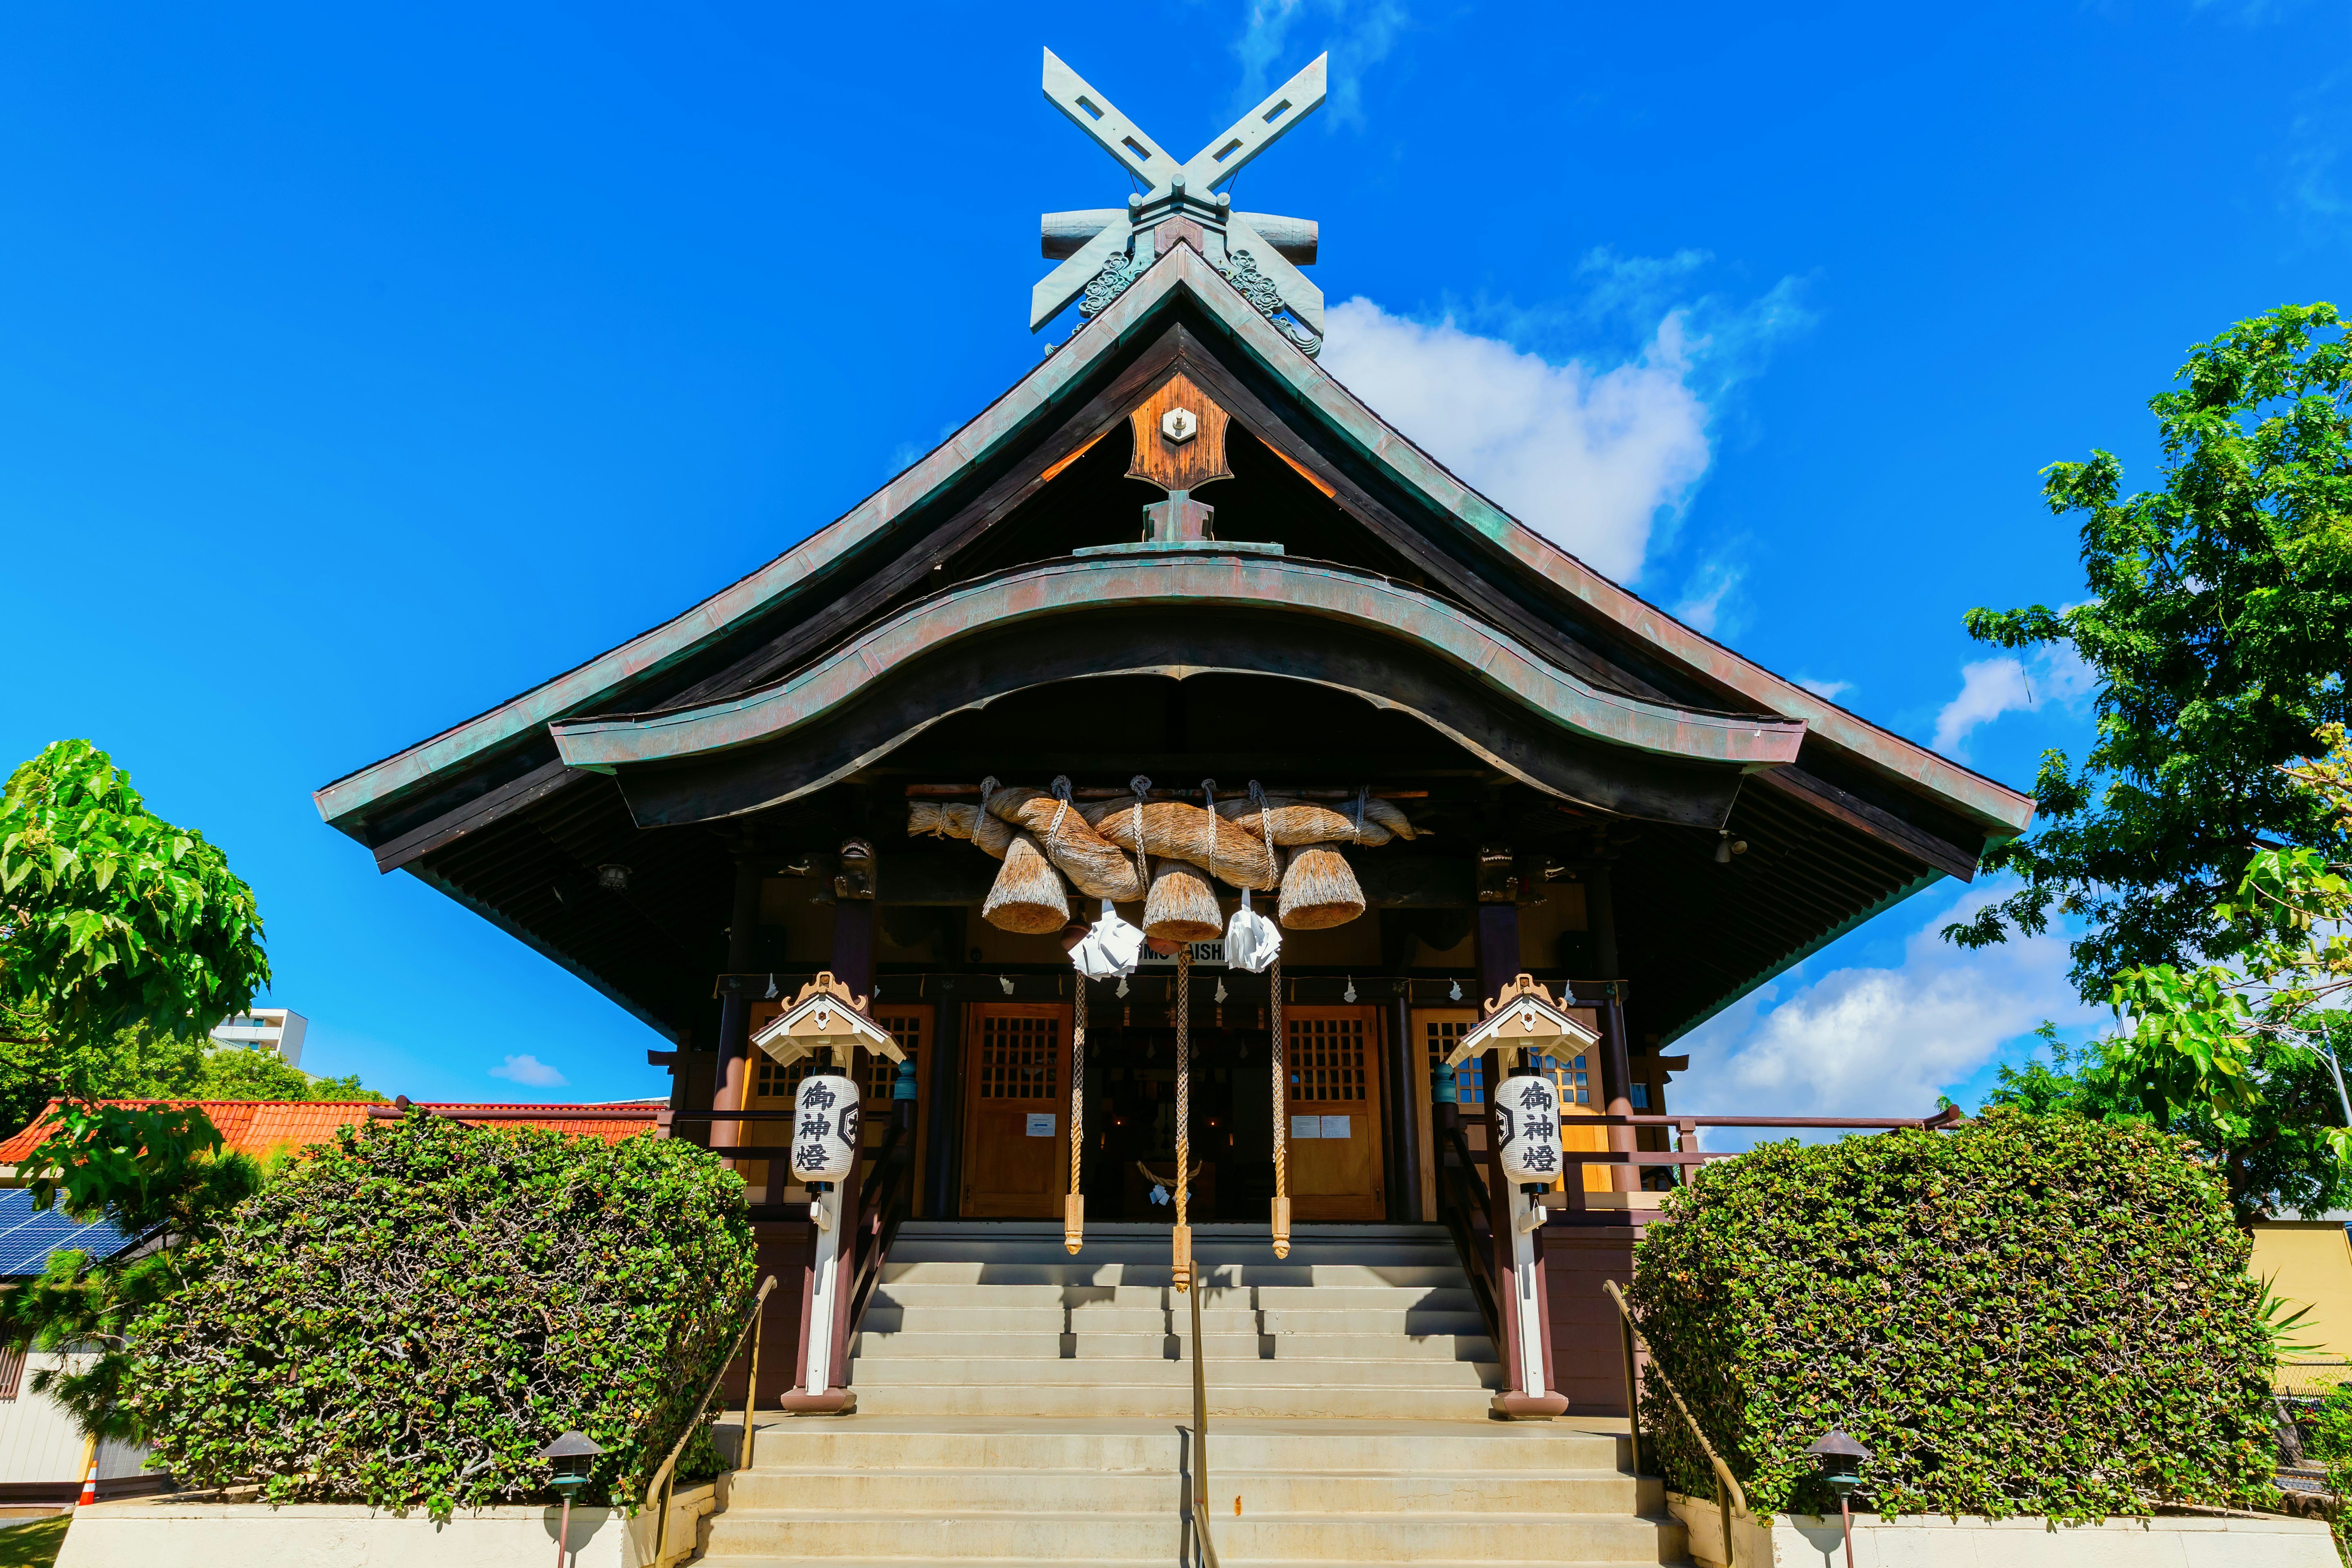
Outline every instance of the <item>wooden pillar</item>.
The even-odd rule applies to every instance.
[[[750,993],[731,988],[722,997],[718,1053],[712,1087],[711,1110],[720,1111],[742,1109],[750,1096],[752,1066],[748,1058]],[[728,973],[736,974],[747,973],[757,962],[761,865],[751,858],[737,858],[727,947]],[[715,1123],[710,1130],[709,1142],[723,1147],[744,1143],[743,1123]],[[730,1167],[740,1169],[748,1162],[729,1161]]]
[[[937,1001],[929,1060],[924,1067],[922,1090],[928,1100],[925,1165],[928,1180],[925,1213],[931,1218],[955,1217],[959,1211],[961,1139],[962,1121],[962,1084],[961,1003],[956,1000],[951,978],[939,974],[932,977]]]
[[[851,1290],[856,1277],[863,1240],[857,1230],[861,1194],[861,1162],[854,1162],[839,1187],[838,1216],[832,1258],[821,1266],[831,1269],[833,1310],[825,1388],[812,1392],[809,1373],[820,1248],[814,1236],[803,1286],[803,1303],[793,1389],[780,1401],[783,1408],[801,1415],[843,1414],[855,1409],[855,1396],[845,1386]],[[840,898],[835,904],[835,927],[829,968],[836,982],[847,986],[853,994],[870,998],[873,993],[875,905],[871,898]],[[835,1062],[835,1068],[856,1080],[861,1078],[857,1047],[845,1049],[849,1060]],[[865,1118],[891,1114],[887,1101],[860,1107]]]
[[[1387,1106],[1393,1108],[1390,1120],[1393,1131],[1388,1142],[1388,1216],[1392,1222],[1412,1223],[1426,1218],[1421,1212],[1420,1145],[1423,1138],[1413,1079],[1421,1052],[1412,1037],[1409,985],[1398,992],[1389,1011],[1390,1060],[1382,1096]]]
[[[1498,1347],[1510,1387],[1493,1400],[1496,1413],[1518,1419],[1549,1419],[1564,1412],[1568,1402],[1552,1388],[1549,1305],[1541,1228],[1530,1233],[1531,1255],[1523,1267],[1510,1199],[1511,1188],[1500,1163],[1500,1142],[1491,1124],[1502,1081],[1501,1053],[1490,1050],[1482,1060],[1489,1121],[1486,1169],[1494,1278],[1506,1288],[1496,1291],[1506,1344]],[[1482,902],[1476,910],[1475,938],[1481,1006],[1497,996],[1520,971],[1519,921],[1516,905],[1507,902]],[[1520,1325],[1522,1312],[1531,1316],[1540,1345],[1538,1365],[1528,1367]],[[1543,1390],[1538,1396],[1525,1392],[1531,1386]]]
[[[1615,927],[1611,868],[1599,868],[1586,875],[1588,923],[1592,933],[1595,962],[1601,976],[1610,984],[1601,1011],[1602,1038],[1600,1052],[1602,1086],[1606,1113],[1614,1117],[1633,1114],[1630,1092],[1631,1071],[1620,981],[1622,976]],[[1612,1189],[1621,1193],[1639,1188],[1639,1168],[1629,1163],[1609,1166]],[[1634,1128],[1614,1127],[1608,1130],[1608,1145],[1612,1152],[1631,1152],[1639,1146]]]

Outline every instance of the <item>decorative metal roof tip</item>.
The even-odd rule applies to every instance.
[[[1291,342],[1311,357],[1320,351],[1324,326],[1322,293],[1297,269],[1316,258],[1319,236],[1313,221],[1234,211],[1230,195],[1216,189],[1325,101],[1328,55],[1318,58],[1181,165],[1049,49],[1044,52],[1044,94],[1143,188],[1129,195],[1126,206],[1041,214],[1041,250],[1062,262],[1033,289],[1031,331],[1039,331],[1075,300],[1087,321],[1103,313],[1174,244],[1186,240]]]

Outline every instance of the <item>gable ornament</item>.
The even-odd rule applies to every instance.
[[[1044,95],[1118,163],[1139,188],[1125,206],[1045,214],[1041,216],[1041,250],[1061,263],[1032,289],[1032,331],[1038,331],[1076,300],[1086,321],[1100,316],[1182,235],[1285,339],[1311,357],[1319,352],[1323,330],[1323,294],[1297,268],[1315,260],[1319,236],[1313,221],[1234,210],[1230,193],[1218,189],[1325,100],[1328,57],[1318,57],[1189,160],[1181,163],[1091,85],[1047,49],[1044,55]]]

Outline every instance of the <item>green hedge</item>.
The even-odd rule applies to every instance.
[[[1776,1143],[1716,1166],[1674,1197],[1637,1249],[1632,1304],[1654,1353],[1744,1488],[1753,1510],[1836,1511],[1803,1448],[1835,1426],[1874,1451],[1858,1503],[1889,1512],[2091,1517],[2143,1512],[2155,1501],[2245,1506],[2268,1499],[2274,1453],[2268,1401],[2273,1352],[2221,1178],[2156,1131],[1997,1111],[1949,1132],[1906,1131],[1818,1146]],[[1654,1387],[1645,1393],[1643,1417],[1673,1486],[1712,1498],[1711,1471]]]
[[[740,1183],[713,1156],[686,1142],[639,1136],[614,1144],[524,1128],[475,1128],[418,1113],[346,1131],[238,1211],[218,1238],[190,1249],[191,1283],[136,1327],[129,1391],[155,1442],[156,1463],[194,1487],[259,1482],[268,1500],[356,1501],[434,1513],[542,1495],[549,1469],[533,1453],[565,1429],[580,1429],[606,1449],[582,1500],[636,1500],[732,1340],[753,1281],[754,1254]]]

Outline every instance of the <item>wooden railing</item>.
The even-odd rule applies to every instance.
[[[895,1117],[882,1145],[876,1152],[872,1180],[861,1187],[856,1220],[844,1239],[853,1249],[844,1310],[836,1314],[832,1366],[846,1368],[847,1347],[853,1341],[877,1285],[898,1227],[910,1210],[912,1187],[912,1116]]]
[[[1507,1355],[1509,1342],[1502,1318],[1501,1300],[1509,1285],[1495,1277],[1491,1197],[1453,1107],[1440,1106],[1433,1121],[1437,1145],[1435,1179],[1437,1215],[1451,1235],[1491,1343]]]
[[[1684,1180],[1684,1173],[1706,1163],[1738,1157],[1738,1152],[1700,1151],[1699,1129],[1713,1127],[1780,1131],[1882,1131],[1899,1130],[1941,1130],[1964,1119],[1956,1107],[1925,1118],[1833,1118],[1633,1115],[1577,1116],[1563,1124],[1570,1128],[1672,1128],[1676,1146],[1673,1151],[1563,1151],[1565,1192],[1540,1194],[1542,1206],[1581,1215],[1593,1212],[1580,1178],[1583,1167],[1590,1165],[1672,1169]]]

